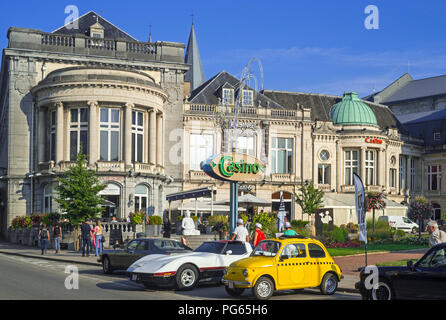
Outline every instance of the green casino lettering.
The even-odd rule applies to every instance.
[[[242,174],[257,174],[260,169],[260,164],[256,163],[251,164],[247,163],[243,160],[239,162],[234,162],[232,156],[226,156],[221,158],[219,166],[220,173],[225,177],[231,177],[235,174],[241,173]]]

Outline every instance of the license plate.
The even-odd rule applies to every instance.
[[[228,283],[228,287],[231,289],[234,288],[234,282],[233,281],[229,281]]]
[[[133,280],[131,281],[136,281],[138,277],[137,276],[135,273],[134,275],[132,275],[131,279]]]

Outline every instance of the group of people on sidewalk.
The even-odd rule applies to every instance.
[[[102,254],[103,248],[104,237],[103,236],[103,228],[99,219],[94,229],[91,225],[91,220],[87,218],[85,222],[81,225],[82,245],[82,256],[89,256],[93,245],[95,248],[95,256],[98,256],[98,254]],[[40,241],[41,247],[41,254],[43,255],[47,253],[47,249],[50,242],[51,236],[51,232],[54,243],[55,254],[59,254],[61,250],[62,229],[59,223],[56,223],[55,226],[50,229],[44,223],[40,228],[38,236]]]
[[[103,243],[105,239],[103,233],[103,228],[100,220],[97,220],[96,226],[93,228],[91,225],[91,221],[88,217],[81,227],[82,241],[82,256],[89,256],[93,245],[95,248],[95,256],[98,256],[98,254],[102,254],[103,250]]]
[[[41,244],[41,249],[42,255],[46,254],[47,249],[48,245],[50,242],[50,232],[49,228],[47,228],[46,224],[43,224],[39,232],[38,236],[40,240]],[[57,223],[56,224],[52,229],[51,231],[53,236],[54,244],[55,254],[59,254],[60,252],[60,245],[62,237],[62,230],[61,226]]]

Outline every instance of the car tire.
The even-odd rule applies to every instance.
[[[414,234],[418,233],[418,228],[414,227],[413,227],[411,231],[412,234]]]
[[[320,285],[320,290],[322,294],[327,295],[331,295],[335,293],[337,289],[338,285],[338,279],[336,275],[332,273],[326,273],[324,276]]]
[[[111,264],[110,260],[108,256],[104,256],[103,259],[102,263],[103,269],[104,274],[109,274],[113,273],[113,268]]]
[[[185,264],[179,268],[176,274],[176,284],[178,289],[181,290],[191,290],[197,285],[198,281],[199,275],[198,271],[196,267],[190,264]]]
[[[253,294],[257,300],[266,300],[270,298],[273,295],[274,291],[274,283],[270,278],[263,276],[258,279],[256,283],[252,289]]]
[[[395,296],[394,293],[393,289],[391,285],[388,281],[383,279],[379,279],[378,286],[377,290],[373,288],[370,293],[370,300],[393,300]]]
[[[225,285],[225,289],[228,294],[233,297],[238,297],[243,294],[243,293],[245,289],[241,288],[229,288],[226,286]]]

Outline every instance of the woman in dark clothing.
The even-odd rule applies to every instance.
[[[171,236],[171,224],[168,218],[166,217],[164,220],[163,229],[162,233],[164,238],[170,238]]]

